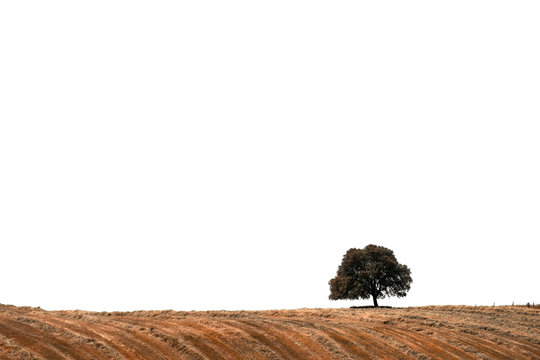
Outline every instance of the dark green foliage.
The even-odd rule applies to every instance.
[[[367,299],[371,296],[374,302],[374,306],[378,307],[377,299],[381,299],[390,296],[404,297],[409,290],[412,279],[410,275],[410,269],[405,265],[399,264],[392,250],[381,246],[369,245],[362,249],[350,248],[344,256],[341,264],[338,269],[336,277],[329,281],[330,289],[330,294],[329,299],[333,300],[344,299]]]

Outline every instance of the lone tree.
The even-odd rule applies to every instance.
[[[344,299],[367,299],[371,296],[373,299],[374,307],[378,307],[377,299],[381,299],[390,296],[404,297],[409,290],[412,279],[410,275],[410,269],[405,265],[399,264],[392,250],[381,246],[369,245],[362,249],[351,248],[347,251],[343,258],[342,262],[337,271],[337,275],[329,281],[330,289],[330,294],[329,299],[333,300]]]

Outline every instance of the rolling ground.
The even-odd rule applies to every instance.
[[[390,309],[313,309],[262,311],[221,311],[199,312],[151,311],[100,313],[80,311],[45,311],[38,308],[18,307],[0,304],[0,359],[153,359],[402,359],[540,359],[540,309],[532,307],[480,307],[448,306]]]

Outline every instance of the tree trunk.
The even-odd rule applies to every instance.
[[[377,298],[376,295],[372,295],[373,299],[374,307],[377,308],[378,306]]]

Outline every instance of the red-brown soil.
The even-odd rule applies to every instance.
[[[0,305],[0,359],[222,359],[513,359],[540,359],[540,309],[531,307],[463,307],[449,306],[391,309],[311,309],[268,311],[221,311],[199,312],[150,311],[101,313],[78,311],[45,311],[41,309]]]

